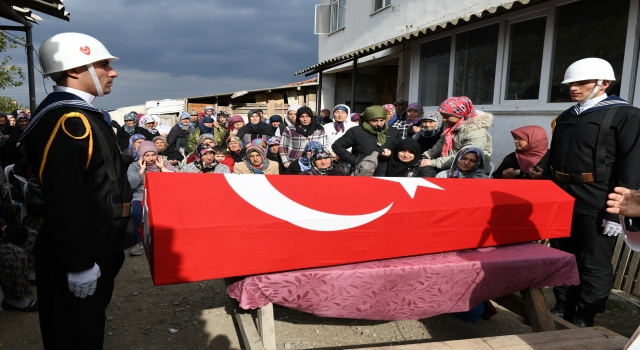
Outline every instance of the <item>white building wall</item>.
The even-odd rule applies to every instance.
[[[471,13],[477,12],[491,7],[500,5],[506,1],[502,0],[391,0],[391,6],[371,15],[374,0],[347,0],[345,16],[345,28],[330,34],[319,34],[319,62],[398,36],[411,32],[423,27],[432,25]],[[319,4],[330,4],[330,0],[320,0]]]

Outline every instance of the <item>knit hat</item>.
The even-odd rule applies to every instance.
[[[230,119],[230,124],[232,125],[236,122],[243,122],[244,124],[244,119],[239,115],[233,115]]]
[[[350,118],[352,122],[359,121],[360,119],[360,114],[356,113],[353,113]]]
[[[374,106],[367,107],[363,113],[361,114],[361,118],[364,122],[368,122],[374,119],[385,119],[386,121],[386,109],[383,107],[378,105],[374,105]]]
[[[257,145],[249,144],[246,150],[246,156],[249,157],[249,155],[253,152],[258,152],[263,160],[266,158],[266,149]]]
[[[279,145],[281,140],[281,137],[279,136],[276,136],[269,138],[268,143],[267,141],[268,146],[277,145]]]
[[[269,120],[270,123],[274,122],[278,122],[282,123],[283,121],[282,117],[279,115],[272,115]]]
[[[139,158],[143,157],[144,154],[148,152],[154,152],[156,155],[158,152],[157,147],[156,147],[154,142],[150,141],[143,141],[139,146],[137,150],[137,153]]]
[[[190,117],[189,113],[185,112],[181,112],[180,116],[180,120],[186,119],[190,119]]]

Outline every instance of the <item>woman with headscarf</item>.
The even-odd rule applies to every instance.
[[[261,121],[261,118],[258,112],[251,109],[248,114],[249,123],[240,128],[236,136],[240,138],[244,145],[250,144],[252,140],[257,139],[262,139],[265,143],[270,137],[275,135],[275,134],[271,126]]]
[[[0,112],[0,161],[3,168],[13,163],[13,158],[9,147],[7,147],[10,136],[14,128],[10,125],[8,117],[5,113]]]
[[[389,127],[386,121],[386,110],[381,106],[369,106],[361,115],[362,124],[351,128],[340,138],[333,143],[332,150],[341,160],[349,163],[353,172],[355,166],[361,162],[366,157],[370,156],[376,151],[378,155],[377,159],[378,163],[375,170],[374,176],[384,176],[387,161],[391,156],[397,141],[398,135],[397,129]]]
[[[189,134],[195,130],[195,127],[191,123],[191,116],[186,112],[182,112],[179,119],[178,123],[174,125],[168,135],[167,139],[169,146],[176,150],[180,152],[184,155],[189,153],[188,146],[188,140]]]
[[[239,115],[234,115],[230,118],[230,122],[228,127],[227,128],[229,132],[229,136],[236,136],[240,129],[241,128],[245,125],[244,119]]]
[[[394,102],[394,106],[396,110],[397,120],[405,120],[407,117],[407,111],[408,101],[399,99]]]
[[[337,104],[333,110],[333,119],[331,123],[324,125],[324,129],[327,140],[326,144],[323,148],[327,151],[330,152],[333,158],[333,165],[346,173],[349,173],[351,165],[347,162],[343,162],[333,151],[332,146],[335,141],[341,137],[352,127],[358,125],[350,121],[349,117],[350,113],[350,108],[343,104]]]
[[[142,142],[146,140],[144,136],[140,134],[135,134],[130,137],[127,149],[121,152],[122,159],[125,167],[128,167],[132,163],[138,161],[137,149]]]
[[[422,153],[432,148],[438,141],[444,129],[444,127],[441,114],[437,111],[431,111],[423,114],[420,124],[421,131],[413,135],[413,139],[418,141]]]
[[[386,104],[382,106],[385,108],[387,116],[387,122],[389,126],[393,125],[397,119],[396,110],[394,105],[392,104]]]
[[[157,115],[151,115],[151,116],[155,123],[155,128],[159,133],[162,136],[166,138],[168,135],[171,129],[172,128],[164,124],[163,120]]]
[[[347,176],[349,174],[334,166],[333,158],[330,152],[326,151],[324,148],[320,147],[313,150],[310,159],[310,168],[300,173],[299,175],[307,175],[330,176]]]
[[[508,154],[492,175],[493,178],[504,179],[540,179],[542,170],[547,165],[548,157],[548,139],[546,131],[542,127],[536,126],[524,126],[511,131],[515,145],[515,152]]]
[[[360,125],[360,114],[356,113],[352,113],[350,116],[350,121],[357,125]]]
[[[215,158],[215,153],[214,146],[204,143],[200,143],[197,147],[195,152],[195,158],[194,162],[188,164],[183,168],[182,172],[187,173],[230,173],[230,170],[228,166],[219,162]]]
[[[285,169],[281,159],[278,152],[281,138],[278,136],[272,136],[267,142],[267,157],[270,161],[277,162],[279,166],[279,173],[282,174],[285,172]]]
[[[329,124],[333,122],[333,118],[331,118],[331,111],[328,109],[322,109],[319,116],[318,121],[320,124],[324,126],[324,125]]]
[[[152,139],[158,151],[158,155],[162,157],[166,161],[167,161],[175,168],[179,167],[180,163],[185,157],[178,151],[173,148],[169,147],[166,139],[162,136],[157,136]]]
[[[268,121],[272,128],[274,132],[274,136],[281,137],[282,133],[286,127],[287,126],[284,122],[282,116],[276,114],[271,116]]]
[[[205,116],[200,119],[199,124],[199,128],[195,130],[189,135],[188,144],[190,150],[195,150],[197,146],[200,135],[208,134],[213,135],[214,133],[214,118],[207,116]]]
[[[257,174],[261,175],[272,174],[279,175],[278,163],[270,161],[266,158],[266,149],[263,148],[257,145],[250,144],[246,150],[246,157],[242,161],[234,164],[234,174]]]
[[[14,127],[7,142],[8,145],[12,151],[12,152],[16,153],[16,148],[20,138],[23,132],[27,127],[29,120],[27,117],[22,114],[18,114],[16,118],[16,127]]]
[[[214,131],[213,133],[216,143],[219,145],[223,144],[229,134],[227,128],[229,124],[229,118],[228,114],[224,111],[220,111],[217,116],[216,120],[213,124]]]
[[[487,129],[492,126],[493,119],[493,115],[489,113],[480,111],[476,111],[472,101],[466,96],[460,97],[451,97],[441,103],[438,110],[441,113],[445,127],[438,142],[429,150],[422,154],[427,158],[420,163],[424,166],[431,166],[441,170],[445,170],[450,168],[456,155],[460,149],[469,146],[475,146],[483,150],[484,158],[484,164],[489,165],[491,160],[492,148],[492,138]],[[484,171],[488,174],[490,170],[487,166]]]
[[[158,151],[154,143],[150,141],[142,141],[136,150],[137,160],[128,166],[127,175],[130,185],[133,191],[133,199],[131,205],[131,216],[134,232],[137,239],[137,244],[132,247],[130,253],[131,256],[141,255],[144,251],[142,244],[142,239],[139,230],[142,219],[142,206],[141,202],[144,195],[144,186],[145,174],[148,172],[173,172],[174,168],[169,163],[158,156]]]
[[[226,141],[228,156],[232,158],[235,163],[241,162],[245,155],[243,151],[240,138],[236,136],[229,136]]]
[[[204,143],[210,146],[210,147],[214,147],[218,144],[217,143],[214,136],[211,134],[201,134],[198,138],[196,147],[197,149],[197,145]],[[194,150],[195,151],[188,155],[187,156],[185,161],[184,164],[188,164],[194,162],[196,157],[196,151]]]
[[[473,146],[469,146],[461,149],[455,156],[451,167],[447,170],[442,171],[436,175],[436,178],[489,178],[485,173],[485,165],[483,152],[480,148]]]
[[[217,121],[220,127],[224,128],[225,130],[229,125],[229,118],[230,118],[227,112],[222,110],[218,112],[217,117]]]
[[[420,121],[423,114],[423,108],[421,104],[416,102],[411,104],[407,107],[406,114],[406,119],[400,120],[396,120],[391,126],[399,130],[399,137],[402,139],[410,138],[416,133],[420,131]]]
[[[291,174],[295,175],[307,170],[311,169],[310,159],[312,154],[315,149],[319,148],[323,148],[322,144],[316,141],[310,141],[305,147],[303,155],[296,161],[292,162],[288,168],[287,167],[283,174]]]
[[[150,140],[154,137],[160,135],[157,129],[155,129],[155,122],[151,115],[145,115],[140,118],[138,126],[135,131],[135,135],[136,134],[144,135],[145,139]]]
[[[416,140],[412,139],[406,139],[398,142],[398,143],[394,149],[392,158],[388,162],[385,176],[390,177],[427,177],[432,178],[436,176],[436,171],[431,167],[420,167],[421,155],[420,146]]]
[[[127,149],[128,145],[129,139],[135,132],[136,128],[137,112],[130,112],[124,115],[124,126],[120,126],[118,122],[114,120],[112,122],[112,127],[116,128],[116,136],[118,139],[118,144],[121,150]]]
[[[306,145],[312,141],[319,141],[323,146],[326,145],[326,135],[323,127],[314,119],[312,110],[308,107],[300,107],[297,111],[295,124],[287,127],[282,134],[279,153],[285,167],[288,168],[292,162],[294,162],[304,155]]]

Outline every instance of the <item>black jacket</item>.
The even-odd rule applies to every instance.
[[[502,172],[507,169],[512,168],[517,171],[517,170],[521,170],[514,179],[531,179],[529,174],[522,171],[517,160],[515,151],[512,153],[507,155],[502,162],[493,173],[492,178],[498,179],[502,179]],[[549,153],[548,150],[544,157],[533,167],[537,166],[544,170],[547,166]]]
[[[184,157],[179,151],[174,148],[167,146],[163,151],[159,151],[157,155],[166,156],[168,160],[174,160],[181,161],[185,158]]]
[[[556,124],[549,151],[549,160],[544,175],[576,199],[573,211],[588,214],[603,212],[606,207],[607,196],[617,186],[633,189],[640,188],[640,123],[640,109],[630,106],[619,106],[608,131],[605,161],[605,168],[611,171],[609,178],[602,181],[587,183],[572,183],[561,181],[552,173],[550,168],[563,173],[572,174],[591,173],[595,172],[594,162],[596,150],[596,142],[600,126],[608,109],[599,109],[597,105],[578,116],[573,115],[570,109],[562,113],[556,120]],[[605,218],[610,221],[619,222],[618,215],[606,213]]]
[[[420,163],[422,159],[419,144],[416,140],[410,139],[400,140],[393,151],[391,159],[387,162],[387,166],[385,176],[390,177],[427,177],[431,178],[435,177],[437,173],[434,168],[428,166],[420,167]],[[414,160],[408,163],[401,162],[398,157],[398,152],[404,149],[410,149],[415,156]]]
[[[333,143],[332,148],[333,152],[343,160],[353,165],[357,164],[364,158],[370,155],[375,151],[379,152],[378,163],[375,176],[383,176],[388,159],[381,156],[383,148],[394,150],[398,137],[398,130],[389,126],[385,143],[382,147],[377,145],[377,137],[363,129],[362,126],[358,125],[347,130],[347,132]],[[351,152],[347,151],[348,148],[352,148]]]
[[[41,180],[45,206],[45,219],[35,247],[36,255],[60,265],[68,272],[78,272],[92,268],[96,261],[121,252],[136,243],[135,237],[126,230],[130,218],[104,219],[96,215],[112,216],[110,179],[107,174],[100,145],[96,133],[102,133],[107,141],[109,155],[114,164],[119,189],[124,203],[131,202],[132,192],[111,125],[106,124],[103,114],[75,108],[63,107],[47,112],[24,140],[29,163],[36,177],[43,170]],[[74,139],[66,135],[62,129],[52,135],[55,126],[61,116],[71,112],[78,112],[91,119],[97,126],[97,130],[92,127],[93,137],[92,151],[89,153],[89,138]],[[81,118],[69,118],[64,124],[66,129],[71,135],[80,136],[87,132]],[[53,137],[44,166],[44,169],[40,169],[47,143]]]
[[[250,124],[246,124],[239,129],[237,135],[242,141],[243,145],[250,143],[254,139],[261,138],[267,141],[270,136],[274,136],[275,134],[272,126],[265,123],[261,122],[256,125],[256,130],[252,129]]]
[[[267,151],[267,159],[271,160],[269,161],[277,162],[279,166],[279,174],[283,174],[285,173],[285,169],[281,158],[278,154],[272,154],[271,152]]]
[[[118,140],[118,144],[120,148],[121,151],[127,149],[129,144],[129,140],[132,135],[126,132],[123,127],[119,125],[120,124],[116,121],[112,121],[112,127],[116,128],[116,136]]]
[[[427,137],[420,136],[417,140],[420,146],[421,153],[423,153],[431,149],[439,140],[444,129],[442,127],[439,132],[438,132],[432,136],[427,138]]]
[[[144,136],[147,141],[152,141],[154,137],[159,136],[160,136],[160,133],[153,134],[150,132],[145,128],[140,127],[136,127],[135,132],[135,134],[139,134],[143,136]]]
[[[169,133],[167,139],[168,144],[169,142],[169,147],[178,150],[181,148],[187,149],[187,145],[189,133],[188,133],[181,128],[179,124],[175,124],[171,129]]]
[[[289,165],[289,167],[281,174],[286,174],[297,175],[301,173],[302,171],[298,160],[293,160]]]

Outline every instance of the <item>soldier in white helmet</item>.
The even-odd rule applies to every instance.
[[[45,207],[45,219],[35,245],[37,284],[40,309],[39,316],[44,347],[48,349],[102,349],[105,323],[105,310],[111,299],[115,278],[124,261],[124,250],[136,243],[129,218],[132,195],[113,130],[106,121],[103,113],[92,105],[95,98],[109,93],[117,73],[109,64],[117,59],[95,38],[79,33],[62,33],[45,40],[38,51],[44,74],[57,82],[53,92],[42,101],[22,137],[30,166],[42,185]]]
[[[570,86],[571,100],[578,103],[564,112],[557,118],[549,153],[549,168],[545,170],[544,176],[550,178],[559,186],[575,198],[571,234],[570,238],[552,240],[551,246],[576,255],[581,285],[555,287],[556,306],[550,311],[581,327],[593,326],[595,314],[604,312],[613,282],[611,258],[617,237],[622,231],[618,215],[606,212],[608,195],[615,187],[640,188],[640,111],[617,96],[608,96],[605,91],[616,78],[612,67],[607,61],[597,58],[586,58],[573,63],[567,68],[563,83]]]

